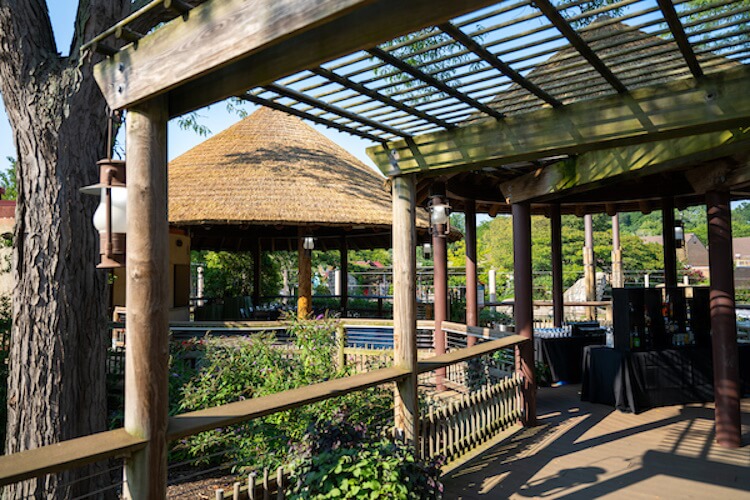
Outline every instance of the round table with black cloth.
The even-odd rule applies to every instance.
[[[550,370],[552,382],[577,383],[581,382],[581,374],[583,355],[583,350],[586,346],[603,344],[605,340],[605,334],[559,337],[545,337],[534,335],[535,359],[546,364]]]

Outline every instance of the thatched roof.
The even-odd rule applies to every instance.
[[[295,117],[269,108],[260,108],[251,115],[195,147],[169,163],[169,218],[172,225],[190,229],[194,236],[193,246],[240,248],[245,246],[237,238],[261,238],[265,247],[277,249],[292,248],[298,227],[309,228],[312,234],[331,237],[343,235],[369,237],[370,241],[355,246],[365,247],[390,246],[390,230],[392,222],[391,196],[386,186],[386,179],[342,148]],[[427,211],[419,210],[417,226],[424,234],[428,226]],[[288,239],[289,245],[269,242],[269,238]],[[323,246],[337,247],[338,243]]]

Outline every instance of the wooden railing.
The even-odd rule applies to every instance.
[[[170,417],[167,434],[169,441],[217,428],[239,423],[271,414],[403,379],[410,375],[408,371],[398,367],[391,367],[324,382],[275,394]],[[129,434],[123,428],[91,435],[35,449],[0,457],[0,486],[50,473],[58,472],[111,457],[124,456],[146,446],[147,441]],[[516,346],[529,340],[515,335],[510,335],[503,338],[419,361],[417,372],[423,373],[489,354],[501,349]]]

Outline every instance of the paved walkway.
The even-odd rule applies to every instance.
[[[622,413],[609,407],[580,401],[577,386],[540,389],[538,395],[539,427],[521,430],[454,470],[445,477],[446,499],[558,498],[575,499],[604,498],[651,499],[702,499],[721,500],[750,499],[750,399],[743,400],[743,447],[737,450],[726,450],[714,444],[712,404],[695,404],[654,409],[638,415]]]

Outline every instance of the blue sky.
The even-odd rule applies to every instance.
[[[47,2],[59,51],[66,55],[71,41],[76,8],[79,0],[56,0]],[[208,127],[214,135],[241,119],[235,114],[227,112],[224,104],[220,103],[199,111],[200,123]],[[168,153],[169,159],[178,156],[206,139],[207,138],[198,136],[194,131],[181,131],[174,120],[169,126]],[[365,148],[372,145],[367,141],[320,126],[312,125],[320,132],[339,144],[366,164],[374,168],[374,164],[370,161],[365,152]],[[2,100],[0,100],[0,168],[5,169],[9,166],[6,157],[16,157],[12,134]],[[256,107],[248,105],[246,109],[251,112]]]

